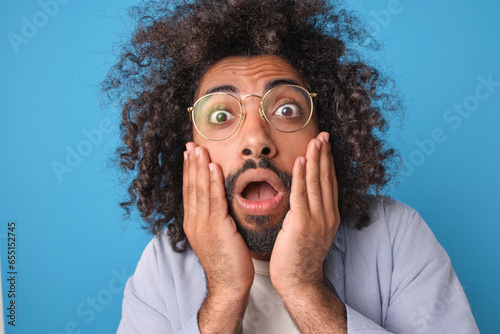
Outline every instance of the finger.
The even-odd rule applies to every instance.
[[[334,202],[334,210],[337,226],[340,222],[340,218],[341,219],[339,210],[338,201],[339,197],[338,192],[338,184],[336,174],[335,166],[333,156],[333,154],[330,154],[330,158],[331,164],[330,162],[331,169],[332,181]]]
[[[309,210],[306,182],[305,176],[306,176],[306,157],[298,157],[295,161],[292,171],[291,193],[290,196],[290,208],[292,212],[296,212],[300,211],[304,212],[308,217],[310,213]]]
[[[331,146],[328,142],[328,147],[329,152],[328,156],[330,164],[330,173],[332,182],[333,196],[334,211],[337,223],[337,225],[340,221],[340,217],[338,205],[338,183],[336,175],[335,164],[333,154],[331,150]],[[325,140],[327,143],[329,140],[328,135],[326,138],[325,136]]]
[[[183,198],[184,216],[185,220],[186,220],[188,212],[187,211],[187,197],[188,177],[188,154],[187,150],[183,152],[184,159],[183,164],[183,181],[182,194]]]
[[[208,152],[205,148],[198,146],[194,150],[196,161],[197,166],[196,171],[196,188],[197,216],[201,218],[202,217],[209,217],[210,213],[210,179],[209,166],[210,160]]]
[[[306,155],[306,185],[309,208],[311,215],[322,214],[323,210],[323,202],[321,198],[320,169],[319,160],[321,147],[323,146],[321,141],[317,139],[313,139],[309,144],[307,148]]]
[[[194,143],[189,143],[186,145],[187,151],[188,180],[186,192],[187,196],[187,209],[189,213],[189,221],[196,221],[197,217],[196,215],[197,211],[196,186],[197,188],[197,165],[196,156],[194,150],[196,146]]]
[[[211,188],[210,197],[210,213],[212,217],[217,218],[224,218],[228,213],[228,203],[227,203],[224,185],[224,180],[221,168],[218,164],[214,163],[210,163],[209,167],[210,171],[210,190]]]
[[[329,221],[333,220],[334,208],[334,197],[333,180],[334,176],[332,167],[333,159],[331,155],[331,150],[329,142],[329,134],[323,131],[317,138],[322,141],[322,146],[320,152],[320,178],[321,192],[323,207],[326,213],[329,213]]]

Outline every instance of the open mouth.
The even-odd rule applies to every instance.
[[[265,201],[273,198],[277,196],[278,192],[272,185],[265,181],[261,181],[257,182],[250,182],[243,190],[241,194],[242,197],[249,201]]]
[[[241,176],[237,182],[234,191],[235,206],[232,208],[237,208],[241,214],[258,216],[275,214],[278,209],[283,205],[284,201],[285,190],[282,182],[277,174],[268,169],[262,168],[246,170]]]

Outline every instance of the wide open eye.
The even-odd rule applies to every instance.
[[[208,122],[214,125],[221,125],[225,123],[230,121],[235,118],[235,116],[229,112],[225,110],[215,110],[208,115]]]
[[[267,118],[272,125],[277,129],[281,131],[295,131],[299,129],[307,122],[308,114],[306,114],[302,103],[292,98],[285,98],[280,101],[275,102],[275,107],[270,110],[275,110],[266,115]]]
[[[305,126],[310,118],[312,109],[311,104],[311,99],[309,93],[303,88],[299,86],[289,85],[282,85],[269,90],[264,96],[262,103],[262,108],[266,118],[275,129],[286,132],[293,132],[299,130],[304,126]]]
[[[301,112],[299,107],[296,105],[291,103],[287,103],[280,106],[279,106],[273,114],[273,116],[284,117],[291,117],[291,118],[299,116]]]

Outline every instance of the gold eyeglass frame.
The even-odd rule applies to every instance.
[[[273,128],[278,131],[286,133],[293,133],[298,131],[302,129],[307,126],[311,119],[313,114],[314,110],[313,98],[317,97],[317,93],[310,93],[308,90],[301,86],[297,85],[285,84],[287,85],[280,85],[270,89],[262,96],[251,94],[246,95],[239,99],[233,95],[229,93],[218,92],[207,94],[203,96],[196,100],[192,107],[187,108],[187,110],[190,114],[190,118],[198,133],[203,137],[209,140],[214,141],[221,141],[226,139],[232,136],[238,129],[243,122],[246,116],[246,112],[243,107],[242,102],[245,98],[253,97],[261,99],[259,111],[260,116]],[[305,124],[298,129],[290,131],[281,130],[275,127],[269,120],[266,115],[264,111],[263,101],[272,91],[282,87],[288,87],[299,88],[306,92],[309,99],[310,104],[311,108],[309,117]],[[198,102],[207,97],[214,95],[228,95],[235,99],[239,103],[240,109],[240,118],[236,127],[230,134],[223,138],[219,139],[213,139],[206,136],[199,130],[197,125],[194,119],[194,114],[193,112]]]

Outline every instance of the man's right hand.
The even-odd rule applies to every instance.
[[[234,222],[228,213],[228,207],[224,187],[224,179],[220,165],[210,162],[209,154],[205,148],[189,142],[184,153],[183,180],[183,194],[184,216],[183,227],[190,245],[197,256],[205,271],[208,291],[206,298],[198,314],[199,329],[204,333],[219,332],[238,332],[248,301],[249,292],[254,278],[254,268],[248,248],[238,231]]]

